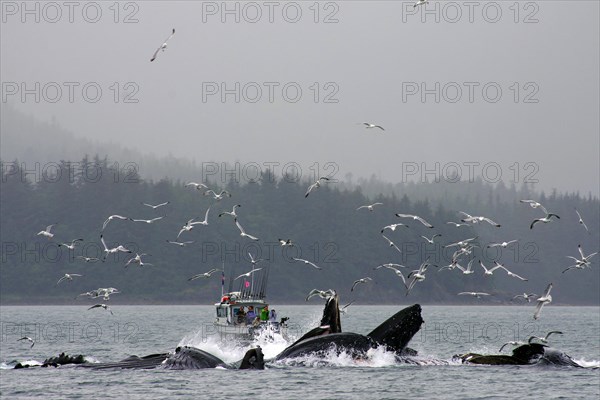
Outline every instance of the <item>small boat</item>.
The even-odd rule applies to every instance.
[[[265,300],[266,295],[265,291],[268,278],[268,267],[244,279],[239,284],[239,291],[231,291],[234,281],[230,279],[229,285],[230,289],[226,294],[223,289],[220,302],[215,303],[216,313],[216,319],[214,323],[215,330],[220,336],[221,340],[236,341],[243,343],[251,342],[263,335],[268,339],[274,340],[275,334],[280,334],[283,338],[287,337],[287,318],[278,319],[276,310],[269,308],[269,304]],[[224,278],[221,279],[224,287]]]

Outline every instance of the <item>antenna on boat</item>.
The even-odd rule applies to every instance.
[[[224,266],[224,262],[222,259],[222,275],[221,280],[222,284],[221,289],[221,298],[223,298],[224,294],[225,275]]]

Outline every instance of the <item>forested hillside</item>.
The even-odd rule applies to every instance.
[[[585,255],[599,250],[599,199],[571,194],[534,194],[525,186],[518,188],[480,182],[406,184],[407,195],[397,196],[394,190],[367,198],[358,183],[328,182],[304,197],[311,180],[277,176],[265,170],[256,182],[216,181],[202,182],[217,192],[225,188],[232,196],[219,201],[173,177],[155,181],[142,178],[134,165],[119,164],[102,157],[87,158],[52,164],[38,174],[20,170],[20,160],[3,160],[3,177],[0,184],[2,259],[0,274],[0,296],[2,303],[77,303],[76,295],[101,287],[114,287],[122,291],[109,301],[129,303],[176,303],[211,304],[219,298],[222,284],[218,272],[208,279],[188,280],[191,276],[225,264],[226,288],[230,279],[252,269],[248,253],[265,260],[257,266],[270,269],[267,298],[274,303],[301,303],[311,289],[337,289],[343,301],[355,300],[360,303],[510,303],[513,296],[524,292],[540,294],[552,281],[554,304],[599,304],[600,280],[599,257],[592,258],[591,269],[562,271],[574,262],[566,256],[580,257],[577,246],[581,244]],[[465,267],[472,257],[474,274],[466,275],[458,271],[429,267],[425,281],[417,283],[408,296],[400,278],[387,268],[373,268],[384,263],[403,264],[405,276],[427,259],[439,267],[449,265],[455,249],[442,246],[475,236],[473,253],[461,257],[459,264]],[[545,215],[518,200],[534,198],[561,218],[529,229],[532,221]],[[103,257],[102,232],[109,248],[121,243],[134,253],[110,254],[105,262],[87,263],[76,256]],[[501,224],[500,228],[484,222],[456,228],[447,221],[460,222],[460,211],[485,216]],[[209,206],[208,225],[198,225],[179,236],[180,241],[194,241],[184,247],[172,244],[185,222],[193,218],[202,221]],[[485,277],[478,261],[489,267],[497,261],[529,281],[515,280],[501,270]],[[217,216],[237,205],[238,220],[247,233],[260,238],[256,242],[241,235],[230,215]],[[165,217],[150,223],[113,219],[101,233],[104,221],[113,213],[138,220]],[[403,253],[390,246],[380,233],[384,226],[401,222],[409,226],[384,231]],[[431,229],[412,219],[399,218],[395,213],[420,215],[435,227]],[[123,265],[136,253],[148,253],[142,261],[153,266]],[[487,292],[492,295],[481,300],[456,294],[463,291]],[[69,282],[55,283],[67,272],[84,275]],[[487,248],[490,243],[516,240],[506,248]],[[54,223],[52,239],[36,234]],[[84,238],[72,251],[58,244]],[[349,291],[355,280],[368,276],[374,279]],[[296,246],[282,248],[277,239],[291,239]],[[321,267],[320,271],[291,257],[307,259]],[[579,224],[575,208],[582,214],[590,233]],[[384,203],[370,211],[357,207],[375,202]],[[421,235],[431,238],[435,233],[442,234],[429,245]],[[154,209],[140,203],[158,204],[169,201],[167,205]],[[412,193],[444,193],[433,197],[419,196]],[[368,193],[374,192],[373,181]]]

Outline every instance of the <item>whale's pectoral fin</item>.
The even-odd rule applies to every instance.
[[[385,345],[387,350],[401,353],[415,334],[419,331],[422,323],[424,322],[421,316],[421,308],[419,303],[401,310],[380,325],[367,335],[380,345]]]

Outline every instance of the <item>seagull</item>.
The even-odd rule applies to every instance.
[[[209,272],[202,273],[195,275],[188,279],[188,281],[191,281],[200,278],[208,278],[215,272],[219,271],[220,270],[214,268],[208,271]]]
[[[398,271],[395,267],[406,268],[408,267],[399,264],[391,263],[385,263],[387,264],[382,264],[378,266],[373,268],[375,270],[382,268],[386,268]]]
[[[488,223],[497,227],[500,227],[501,225],[486,217],[480,216],[472,216],[464,212],[460,211],[458,212],[462,214],[466,217],[462,219],[461,218],[461,222],[470,222],[474,224],[476,223],[483,222],[488,222]]]
[[[402,279],[403,283],[405,286],[406,288],[406,280],[404,276],[400,270],[394,267],[394,265],[397,266],[404,268],[406,268],[407,267],[397,264],[383,264],[373,269],[378,269],[382,267],[384,267],[393,271],[394,271],[395,274]]]
[[[106,228],[107,224],[114,219],[129,220],[130,218],[118,215],[112,215],[108,217],[103,224],[102,231]]]
[[[519,241],[517,240],[511,240],[511,241],[499,243],[489,243],[491,244],[487,245],[487,248],[496,247],[500,247],[505,248],[512,243]]]
[[[528,281],[528,279],[522,277],[510,271],[504,266],[500,264],[496,261],[494,261],[495,265],[499,267],[500,268],[505,270],[509,276],[517,278],[523,281]]]
[[[357,208],[357,210],[359,210],[363,208],[367,208],[370,212],[374,211],[374,207],[378,205],[383,205],[383,203],[378,202],[368,205],[364,205]]]
[[[208,187],[201,183],[191,182],[184,185],[184,187],[186,187],[191,186],[198,190],[204,189],[208,189]]]
[[[236,217],[234,220],[234,221],[236,225],[240,231],[240,236],[245,237],[247,237],[252,240],[256,241],[260,240],[258,238],[248,234],[245,231],[238,221]]]
[[[213,199],[218,201],[222,200],[224,195],[228,196],[226,197],[231,197],[231,195],[228,191],[224,190],[223,190],[218,194],[211,189],[210,189],[204,192],[205,197],[211,193],[213,194]]]
[[[374,128],[378,128],[382,130],[383,131],[385,130],[382,126],[373,124],[371,123],[365,122],[361,123],[366,126],[364,127],[368,129]]]
[[[414,215],[406,214],[401,214],[397,213],[395,214],[397,217],[410,218],[411,218],[420,222],[428,228],[432,228],[434,227],[422,218],[418,216]]]
[[[73,277],[80,277],[83,275],[77,274],[70,274],[66,273],[65,275],[58,280],[57,285],[64,280],[72,281],[73,279]]]
[[[250,252],[248,252],[248,253],[250,260],[251,263],[254,267],[258,262],[263,261],[265,260],[263,259],[254,259],[254,258]]]
[[[485,270],[484,275],[493,275],[493,272],[497,269],[501,268],[502,266],[497,264],[497,265],[489,269],[486,268],[481,261],[480,259],[479,261],[479,265]]]
[[[162,217],[157,217],[149,220],[141,219],[130,219],[131,221],[136,222],[144,222],[148,224],[150,224],[154,222],[164,218],[164,216],[160,216]]]
[[[92,262],[92,263],[100,261],[100,259],[99,258],[91,257],[77,256],[76,258],[84,260],[86,262]]]
[[[526,344],[525,342],[517,341],[510,341],[504,344],[503,344],[499,350],[499,352],[502,352],[503,348],[508,345],[518,346]]]
[[[551,217],[555,216],[558,220],[559,219],[561,218],[557,215],[552,213],[548,213],[545,217],[537,219],[534,219],[530,226],[530,229],[533,229],[533,227],[536,223],[540,222],[547,223],[552,222],[552,221]]]
[[[490,294],[483,292],[461,292],[457,294],[460,295],[470,295],[477,298],[481,298],[481,296],[489,296]]]
[[[590,259],[597,254],[599,253],[597,252],[593,253],[586,256],[584,254],[580,244],[578,246],[578,250],[581,256],[581,259],[577,259],[576,257],[571,256],[567,256],[567,258],[571,258],[572,259],[576,262],[575,265],[569,267],[563,271],[563,273],[573,268],[582,269],[589,266],[591,262]]]
[[[164,41],[164,42],[155,52],[150,60],[151,62],[155,60],[160,50],[164,52],[167,47],[167,42],[173,37],[175,33],[175,29],[173,27],[171,35]]]
[[[408,225],[407,225],[400,223],[395,223],[397,224],[393,224],[383,227],[380,232],[381,233],[382,233],[386,230],[384,229],[389,229],[393,231],[395,231],[396,227],[401,226],[407,227],[408,229]]]
[[[234,281],[244,276],[246,277],[250,277],[251,274],[257,271],[263,269],[261,268],[255,268],[248,272],[240,275],[234,279]]]
[[[30,348],[32,348],[33,347],[35,343],[34,339],[33,339],[30,337],[24,336],[26,337],[23,337],[17,340],[18,341],[26,340],[30,342],[31,344]]]
[[[108,305],[104,304],[96,304],[87,309],[90,310],[96,308],[102,308],[108,311],[110,311],[111,315],[114,315],[112,311]]]
[[[289,246],[295,246],[295,244],[290,240],[292,239],[283,239],[279,238],[278,240],[280,244],[282,247]]]
[[[473,274],[475,271],[472,270],[472,266],[474,259],[471,259],[468,264],[466,269],[457,263],[456,266],[458,268],[466,275]]]
[[[217,216],[220,217],[223,215],[229,215],[235,218],[237,217],[236,211],[236,207],[237,208],[242,206],[240,204],[234,205],[231,212],[224,211]]]
[[[428,0],[418,0],[417,2],[413,4],[413,8],[417,8],[415,7],[420,6],[428,3]]]
[[[546,208],[540,203],[534,200],[520,200],[521,203],[527,203],[534,209],[539,207],[545,214],[548,214],[548,212]]]
[[[589,235],[590,233],[587,226],[583,220],[579,212],[575,207],[575,210],[578,216],[579,220],[578,219],[579,224],[581,224],[585,229],[588,233]]]
[[[421,264],[418,270],[415,270],[411,271],[407,277],[407,279],[413,278],[409,285],[408,283],[406,295],[407,296],[412,289],[416,283],[416,282],[425,280],[425,273],[429,265],[428,262],[429,258],[427,258],[426,261]]]
[[[53,224],[52,224],[46,227],[46,229],[41,231],[36,234],[36,236],[42,235],[48,238],[49,239],[53,237],[54,235],[55,234],[51,233],[51,230],[53,226],[57,225],[57,223]]]
[[[429,244],[434,244],[434,240],[436,237],[443,236],[440,234],[436,234],[430,239],[426,237],[421,235],[421,238],[425,239]]]
[[[342,307],[338,309],[341,314],[346,314],[347,310],[346,310],[350,305],[354,303],[354,301],[350,301],[352,302],[348,303]]]
[[[382,234],[381,236],[387,241],[389,246],[392,247],[394,247],[398,252],[402,253],[402,252],[389,238]]]
[[[188,244],[191,244],[195,242],[193,241],[183,241],[185,242],[174,241],[166,240],[166,242],[173,244],[179,245],[180,247],[184,247]]]
[[[549,336],[553,334],[563,334],[563,332],[559,331],[551,331],[544,337],[531,336],[528,340],[529,345],[532,341],[532,340],[537,339],[543,343],[547,344]]]
[[[336,295],[336,294],[335,290],[331,289],[330,289],[326,291],[322,291],[317,289],[313,289],[308,295],[306,298],[306,302],[307,301],[312,297],[316,295],[317,295],[322,298],[327,299],[331,297]]]
[[[150,207],[154,209],[156,209],[162,206],[166,205],[170,203],[168,200],[167,202],[165,202],[155,205],[150,204],[146,203],[140,203],[146,206]]]
[[[116,288],[100,288],[95,291],[98,294],[94,297],[98,297],[102,296],[104,300],[108,301],[111,294],[115,294],[120,293]]]
[[[325,181],[329,181],[331,179],[321,176],[323,177],[319,177],[319,178],[316,182],[309,186],[307,191],[305,194],[305,199],[310,194],[312,190],[317,189],[321,186],[321,180]]]
[[[124,266],[125,267],[132,263],[137,263],[141,267],[145,265],[152,266],[154,265],[149,263],[144,263],[141,258],[141,257],[145,255],[150,255],[145,253],[140,254],[136,253],[136,256],[128,260]]]
[[[297,261],[301,261],[305,264],[306,264],[310,265],[317,269],[321,270],[322,268],[311,262],[307,260],[299,258],[296,258],[292,257],[293,260]]]
[[[132,252],[132,251],[125,248],[124,246],[120,245],[116,247],[112,248],[109,249],[106,244],[104,240],[103,236],[101,233],[100,238],[102,243],[104,247],[104,252],[105,252],[104,256],[104,260],[105,260],[108,254],[113,254],[119,252],[133,253]]]
[[[465,223],[458,223],[450,221],[451,222],[446,222],[446,224],[450,224],[456,226],[454,227],[467,226],[471,226]]]
[[[542,309],[544,305],[549,304],[552,302],[552,297],[550,294],[551,288],[552,290],[553,285],[551,282],[547,287],[543,296],[537,299],[537,303],[535,312],[533,317],[536,321],[538,319]]]
[[[513,300],[518,298],[522,298],[526,300],[527,300],[528,303],[531,302],[531,298],[537,296],[535,293],[528,294],[526,293],[522,293],[524,294],[517,295],[512,298]]]
[[[362,278],[355,281],[354,282],[352,286],[351,291],[353,291],[356,286],[357,285],[361,283],[365,283],[372,280],[370,277],[364,277],[366,278]]]
[[[192,230],[194,225],[208,225],[208,219],[207,221],[209,210],[210,212],[210,206],[205,213],[205,217],[203,221],[198,221],[194,222],[194,219],[197,219],[193,218],[187,221],[185,225],[183,225],[180,231],[177,236],[177,240],[181,234],[185,231],[189,232],[190,231]]]
[[[445,248],[457,246],[463,248],[464,248],[470,245],[470,242],[477,239],[479,237],[478,236],[471,238],[462,240],[457,242],[442,246]]]
[[[59,244],[58,243],[58,247],[65,247],[69,249],[70,250],[74,250],[76,242],[82,241],[85,240],[81,238],[70,241],[70,244],[65,243]]]

